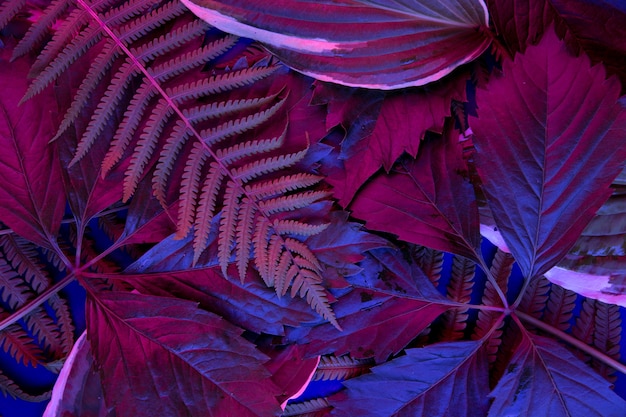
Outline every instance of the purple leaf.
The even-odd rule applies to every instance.
[[[510,0],[506,1],[494,0],[486,0],[493,23],[498,33],[504,40],[504,44],[512,55],[518,52],[524,52],[529,45],[536,45],[541,38],[545,30],[555,19],[555,12],[547,0]]]
[[[121,410],[127,415],[175,415],[206,416],[207,410],[214,416],[270,416],[280,411],[275,396],[280,394],[263,365],[268,359],[241,336],[242,330],[213,314],[198,309],[195,303],[168,298],[117,292],[98,293],[96,299],[89,296],[87,306],[88,336],[101,373],[106,405],[110,408]]]
[[[348,222],[348,213],[344,212],[332,212],[329,226],[322,232],[307,239],[307,244],[319,260],[332,267],[344,270],[348,270],[353,269],[355,264],[365,258],[364,252],[374,249],[389,246],[389,242],[373,234],[366,232],[359,223],[353,222]]]
[[[396,234],[401,240],[460,255],[477,260],[480,242],[478,214],[473,188],[463,175],[466,169],[454,130],[449,122],[442,137],[433,137],[425,141],[416,160],[405,160],[397,164],[389,175],[381,174],[371,180],[356,197],[351,207],[355,217],[365,220],[368,228]]]
[[[341,153],[339,157],[343,162],[343,169],[328,172],[328,182],[333,186],[335,196],[343,207],[348,205],[361,186],[382,167],[388,172],[399,157],[405,152],[412,156],[416,156],[427,130],[442,133],[445,118],[450,115],[451,100],[464,101],[468,76],[464,71],[450,78],[423,88],[383,94],[368,91],[326,86],[318,84],[316,88],[316,102],[328,102],[327,128],[339,123],[348,131],[341,145]]]
[[[71,353],[66,359],[64,365],[55,385],[52,396],[43,417],[104,417],[108,416],[104,403],[102,387],[99,373],[96,371],[90,345],[85,332],[74,345]]]
[[[27,89],[27,80],[25,76],[29,70],[29,62],[24,59],[19,59],[9,64],[11,48],[3,48],[0,53],[0,133],[0,173],[1,182],[0,191],[0,221],[23,237],[33,242],[46,247],[52,247],[65,209],[65,200],[62,182],[61,169],[55,147],[47,144],[53,136],[55,127],[53,119],[54,105],[54,97],[50,89],[46,89],[36,101],[30,100],[18,107],[17,104]],[[42,107],[41,102],[49,103]]]
[[[598,0],[592,2],[583,0],[548,0],[551,5],[570,31],[578,44],[589,56],[595,62],[602,62],[607,69],[608,74],[616,74],[622,82],[622,86],[626,86],[626,5],[622,2]]]
[[[481,417],[486,414],[488,406],[488,364],[481,342],[472,341],[440,343],[417,349],[407,349],[406,355],[371,369],[372,373],[343,382],[347,389],[330,398],[330,403],[335,407],[333,415],[342,416],[367,415],[386,416],[400,416]]]
[[[349,353],[354,358],[375,357],[378,363],[386,360],[390,355],[398,353],[436,318],[451,307],[419,269],[406,263],[399,251],[394,252],[384,249],[376,250],[376,257],[372,257],[363,262],[363,270],[358,275],[348,278],[353,288],[347,293],[339,297],[333,306],[337,320],[344,331],[339,331],[328,323],[300,327],[289,331],[287,335],[287,341],[306,345],[306,356],[334,353],[337,357]]]
[[[567,253],[594,214],[611,193],[610,184],[619,173],[626,156],[623,140],[626,128],[626,112],[617,101],[621,87],[616,78],[606,79],[602,66],[591,67],[587,56],[573,57],[551,30],[536,47],[529,47],[524,55],[518,55],[514,62],[504,62],[505,76],[490,82],[488,91],[479,90],[478,99],[480,118],[470,120],[475,133],[476,163],[496,224],[526,277],[540,275],[552,267]]]
[[[622,416],[626,407],[626,402],[610,389],[610,384],[588,366],[554,340],[526,333],[521,343],[517,348],[505,373],[490,395],[494,400],[489,412],[490,417],[517,415],[560,417],[615,417]]]
[[[183,0],[184,4],[199,17],[221,30],[262,42],[285,63],[298,71],[321,80],[345,85],[381,89],[393,89],[422,85],[442,78],[457,67],[478,57],[491,43],[487,33],[488,15],[486,6],[482,0],[449,0],[425,3],[388,0],[357,0],[304,2],[284,0],[271,2],[260,0],[231,0],[227,2],[210,0]]]

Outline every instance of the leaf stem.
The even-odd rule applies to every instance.
[[[31,300],[21,307],[21,308],[4,319],[0,321],[0,332],[12,324],[16,322],[30,313],[36,308],[54,295],[59,291],[65,287],[75,279],[75,275],[71,273],[55,284],[49,287],[35,298]]]
[[[564,341],[609,366],[626,375],[626,365],[610,357],[604,353],[564,332],[549,325],[529,315],[522,312],[517,311],[511,315],[514,319],[519,318],[546,332],[558,337]]]

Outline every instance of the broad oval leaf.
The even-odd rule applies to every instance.
[[[280,410],[275,397],[280,394],[263,365],[268,358],[257,350],[252,344],[241,337],[242,330],[213,314],[199,309],[194,302],[131,293],[107,292],[88,298],[87,307],[88,335],[96,361],[99,365],[107,407],[123,411],[125,415],[171,415],[206,416],[209,411],[214,416],[254,416],[263,417],[275,414]]]
[[[618,100],[620,85],[616,78],[605,79],[605,72],[601,66],[591,67],[587,56],[572,57],[563,41],[559,41],[553,31],[548,31],[538,46],[528,47],[524,55],[517,55],[514,62],[504,62],[504,77],[490,81],[489,90],[480,90],[477,94],[480,116],[470,121],[475,134],[476,165],[496,223],[525,277],[539,276],[555,265],[569,250],[594,214],[611,193],[609,186],[620,171],[626,156],[626,148],[623,139],[626,128],[626,112]]]
[[[453,253],[478,261],[480,238],[477,206],[473,187],[464,176],[466,168],[452,125],[448,123],[444,132],[444,137],[430,137],[422,144],[417,159],[398,163],[389,175],[381,174],[370,181],[359,193],[350,207],[355,217],[365,220],[368,228],[396,234],[402,240],[435,249]]]
[[[50,402],[46,408],[43,417],[106,417],[115,413],[107,413],[104,403],[101,380],[98,372],[95,367],[90,345],[84,332],[76,342],[69,355],[66,359],[58,379],[55,384]]]
[[[61,168],[55,148],[47,144],[54,135],[54,125],[53,112],[55,99],[50,89],[45,90],[39,99],[52,107],[47,107],[33,101],[27,102],[18,107],[16,104],[27,89],[27,78],[23,75],[29,72],[29,62],[25,59],[19,59],[9,64],[10,48],[4,48],[0,54],[0,143],[0,221],[23,237],[44,247],[53,247],[55,239],[65,208],[65,200],[62,183]]]
[[[501,379],[490,395],[494,400],[489,412],[489,417],[524,415],[536,417],[616,417],[623,416],[626,409],[626,402],[610,389],[610,384],[588,366],[554,340],[537,336],[531,336],[526,333]]]
[[[343,382],[347,389],[330,398],[330,403],[335,407],[333,415],[350,417],[356,415],[371,416],[454,417],[484,417],[488,407],[488,362],[481,342],[472,341],[440,343],[417,349],[406,349],[406,355],[371,369],[372,373]]]
[[[422,85],[440,79],[460,65],[475,59],[489,46],[491,40],[487,33],[488,13],[484,0],[448,0],[435,2],[386,0],[324,0],[315,2],[286,0],[269,2],[264,0],[181,0],[192,12],[212,25],[226,32],[261,41],[285,63],[296,70],[321,80],[352,86],[387,90]]]

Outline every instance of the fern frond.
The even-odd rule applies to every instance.
[[[332,408],[325,398],[318,398],[311,400],[298,403],[288,403],[280,417],[320,417],[328,414]]]
[[[292,195],[278,197],[262,201],[259,204],[263,212],[268,215],[281,212],[290,211],[309,206],[311,204],[326,197],[330,196],[330,192],[320,191],[310,191]]]
[[[459,256],[454,256],[453,261],[450,281],[447,286],[447,297],[452,300],[462,303],[467,303],[470,301],[474,283],[475,270],[476,266],[474,262],[466,258]],[[464,336],[464,332],[467,325],[468,312],[468,308],[455,308],[446,312],[443,317],[443,328],[441,336],[442,340],[459,340]]]
[[[7,263],[5,259],[0,258],[0,288],[2,289],[2,293],[0,293],[0,299],[8,305],[14,310],[17,309],[26,303],[33,295],[31,289],[11,266]]]
[[[115,131],[101,165],[101,174],[105,176],[126,157],[122,200],[131,199],[140,181],[151,174],[153,193],[163,206],[170,206],[178,197],[177,237],[181,238],[193,231],[194,265],[207,247],[214,218],[219,215],[217,230],[217,255],[221,270],[226,275],[232,261],[239,276],[243,281],[252,262],[263,278],[280,296],[288,291],[307,299],[315,311],[337,324],[321,284],[322,266],[305,244],[293,237],[318,234],[325,226],[289,220],[283,212],[301,209],[331,194],[310,189],[322,179],[314,174],[286,172],[303,159],[308,149],[297,151],[282,149],[287,132],[286,116],[289,93],[285,87],[274,88],[275,82],[260,82],[276,73],[281,66],[261,58],[250,66],[242,59],[233,69],[214,67],[208,76],[193,70],[222,55],[236,43],[236,37],[223,35],[203,47],[205,23],[188,13],[178,0],[155,3],[149,0],[97,0],[91,3],[78,0],[36,64],[42,70],[26,96],[31,96],[57,78],[58,74],[71,66],[78,73],[85,67],[79,89],[58,130],[57,138],[86,110],[82,103],[94,99],[99,103],[91,112],[88,126],[80,136],[71,164],[75,164],[86,155],[97,140],[108,139],[104,129]],[[282,133],[270,138],[261,136],[273,125],[284,126]],[[258,84],[263,86],[244,93],[239,89]],[[101,77],[103,72],[111,72],[111,77]],[[120,121],[113,115],[124,114]],[[104,79],[107,85],[97,89]],[[167,33],[162,27],[167,21]]]
[[[512,255],[498,249],[489,271],[504,294],[507,292],[508,281],[514,261],[514,259]],[[478,314],[478,318],[473,336],[475,340],[480,339],[487,335],[491,330],[495,323],[501,313],[496,311],[491,311],[479,310]],[[487,352],[490,365],[494,363],[498,349],[502,342],[502,328],[505,322],[501,321],[497,328],[491,333],[487,342]],[[482,303],[486,305],[501,306],[502,302],[491,281],[487,281],[484,293],[482,299]]]
[[[19,57],[24,55],[34,48],[39,43],[43,40],[49,27],[64,13],[68,6],[68,2],[64,0],[53,0],[43,12],[40,18],[30,26],[27,32],[13,50],[11,62]],[[4,26],[2,23],[2,18],[0,18],[0,27]],[[19,5],[20,1],[16,2],[6,2],[9,3],[15,3]],[[2,14],[0,11],[0,17]]]
[[[149,13],[141,16],[130,23],[115,29],[119,38],[124,41],[129,43],[137,40],[163,24],[176,18],[184,13],[186,9],[182,3],[176,2],[170,2],[160,6]],[[130,2],[127,9],[120,13],[114,15],[122,14],[126,17],[123,21],[125,21],[132,17],[141,13],[145,5],[141,2]],[[116,25],[122,22],[122,20],[114,20],[114,16],[113,12],[109,12],[105,16],[103,20],[110,26]],[[146,3],[151,6],[155,1],[147,1]]]
[[[11,396],[13,398],[17,398],[21,399],[25,401],[34,402],[39,402],[44,401],[50,399],[51,395],[51,391],[49,391],[39,395],[33,395],[29,394],[24,391],[11,379],[0,370],[0,393]]]
[[[26,0],[15,0],[11,1],[5,1],[0,7],[0,29],[3,29],[18,13],[26,3]]]
[[[150,116],[141,135],[138,143],[130,159],[130,163],[125,173],[124,179],[123,194],[122,202],[127,202],[134,193],[148,163],[153,154],[164,127],[168,120],[174,113],[174,111],[165,100],[159,102]]]
[[[244,165],[231,171],[233,176],[242,183],[246,183],[255,178],[293,166],[303,158],[308,150],[308,148],[298,152],[272,157],[264,158]]]
[[[179,104],[189,100],[224,92],[249,85],[269,76],[275,72],[277,67],[273,66],[269,67],[256,67],[232,72],[222,75],[218,75],[205,79],[166,90],[166,93],[174,102]]]
[[[248,267],[250,255],[252,252],[253,228],[257,206],[253,202],[250,198],[244,197],[241,204],[238,219],[236,230],[236,256],[238,271],[242,283],[244,281]],[[194,257],[199,257],[199,253]]]
[[[37,252],[37,247],[30,242],[16,235],[11,234],[0,237],[0,245],[5,255],[6,259],[12,267],[30,286],[36,293],[41,293],[50,285],[50,279],[39,260],[39,256]]]
[[[231,120],[211,129],[203,130],[200,135],[207,146],[212,146],[230,137],[244,133],[257,127],[266,122],[271,116],[275,115],[282,106],[284,101],[282,101],[268,109],[259,113],[235,120]],[[276,139],[284,141],[284,133]]]
[[[103,130],[110,117],[117,106],[124,92],[135,77],[139,75],[137,68],[135,68],[132,62],[127,61],[119,69],[97,107],[85,132],[78,144],[74,157],[69,165],[70,167],[76,163],[84,157]]]
[[[149,69],[148,71],[158,82],[163,82],[199,66],[221,55],[235,45],[237,37],[229,36],[213,42],[199,50],[195,49],[181,56],[177,56],[164,63]],[[198,30],[206,30],[205,26],[194,25],[189,27]],[[191,31],[185,34],[191,38],[196,37],[197,33]],[[164,52],[162,44],[160,46],[160,51]],[[177,43],[182,40],[176,39]]]
[[[621,339],[622,323],[619,306],[596,301],[596,308],[595,323],[593,337],[593,345],[602,352],[617,360],[620,358],[620,343]],[[616,377],[614,369],[597,360],[593,360],[592,365],[597,372],[610,382],[615,382]]]
[[[324,288],[319,281],[319,275],[308,269],[300,269],[293,281],[291,289],[291,296],[294,297],[299,294],[300,297],[305,299],[312,309],[338,329],[342,330],[335,317],[334,313],[330,307],[327,294]]]
[[[81,111],[89,101],[89,97],[96,88],[98,84],[102,79],[104,75],[112,66],[115,60],[119,55],[120,52],[116,44],[112,40],[108,40],[97,57],[93,60],[85,78],[83,80],[74,98],[70,107],[66,112],[64,117],[52,141],[58,139],[76,119],[80,114]]]
[[[61,345],[61,338],[58,327],[51,316],[50,317],[41,304],[32,312],[27,315],[24,319],[26,326],[31,334],[36,337],[40,345],[43,345],[50,353],[54,358],[59,359],[63,356]]]
[[[225,191],[222,217],[220,221],[218,245],[218,257],[222,272],[227,277],[227,269],[230,259],[232,246],[235,240],[236,228],[240,205],[239,201],[242,195],[242,191],[235,182],[230,182]]]
[[[356,377],[369,372],[369,369],[374,365],[374,361],[371,359],[354,359],[347,355],[338,357],[332,356],[322,356],[313,377],[313,380],[344,380]]]
[[[56,320],[60,335],[62,352],[64,356],[69,354],[74,344],[74,325],[70,311],[66,301],[55,293],[48,301],[55,314]]]
[[[293,220],[274,220],[273,227],[275,232],[280,235],[289,235],[312,236],[320,233],[329,226],[326,224],[314,225]]]
[[[109,149],[102,163],[101,170],[101,174],[103,178],[119,161],[123,157],[124,153],[129,145],[147,107],[150,100],[156,93],[153,85],[145,81],[135,95],[127,109],[110,145]]]
[[[595,300],[589,298],[585,298],[582,304],[582,307],[579,316],[576,320],[571,333],[579,340],[589,345],[593,345],[593,339],[595,327],[594,323],[595,319],[597,306]],[[588,361],[588,357],[584,356],[585,360]]]
[[[130,48],[132,54],[136,57],[138,61],[147,62],[165,54],[203,34],[207,30],[208,26],[202,21],[195,20],[171,31],[139,46]],[[209,44],[206,48],[212,47]],[[148,72],[152,71],[149,67]]]
[[[27,333],[24,329],[17,324],[12,324],[4,330],[0,332],[0,348],[11,355],[18,363],[22,363],[27,366],[37,366],[45,357],[43,352],[39,346],[33,342],[32,338]]]
[[[539,319],[543,314],[548,298],[548,293],[550,289],[550,282],[543,276],[532,278],[526,289],[518,308],[519,310]]]
[[[413,257],[416,261],[418,265],[424,273],[436,287],[441,276],[443,265],[443,252],[422,246],[416,245],[412,249]]]
[[[303,173],[288,175],[284,176],[277,180],[260,181],[251,185],[246,185],[245,190],[247,194],[253,196],[258,199],[262,199],[276,196],[300,189],[308,188],[320,182],[324,178],[313,174]]]
[[[211,226],[211,222],[214,216],[218,191],[224,178],[224,174],[217,163],[213,162],[209,171],[205,179],[199,199],[199,203],[194,222],[195,226],[194,245],[195,263],[202,251],[206,248],[209,236]],[[185,203],[181,201],[181,204]]]
[[[255,109],[260,108],[274,101],[278,97],[279,93],[264,97],[223,101],[194,107],[187,109],[183,109],[183,114],[186,119],[193,123],[195,123],[211,119],[219,119],[229,115],[245,113]]]
[[[207,157],[201,143],[197,142],[194,145],[190,155],[187,159],[181,184],[180,200],[176,238],[181,239],[185,237],[192,226],[195,215],[196,201],[200,182],[201,172]],[[215,192],[215,187],[210,191]]]
[[[573,309],[574,311],[577,294],[556,284],[552,284],[550,293],[543,320],[547,323],[563,331],[566,331],[571,327],[569,322],[572,317]]]

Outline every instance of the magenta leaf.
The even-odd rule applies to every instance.
[[[286,64],[298,71],[321,80],[346,85],[387,90],[422,85],[442,78],[457,67],[478,57],[489,45],[491,41],[487,33],[488,15],[486,6],[482,0],[448,0],[436,2],[403,2],[392,0],[348,0],[340,2],[329,0],[310,2],[247,0],[224,1],[204,0],[183,0],[184,4],[200,18],[226,32],[254,39],[263,43]]]
[[[328,102],[327,128],[339,122],[346,130],[346,136],[341,145],[341,153],[339,157],[343,163],[343,169],[329,171],[327,181],[333,186],[335,196],[344,208],[348,205],[362,185],[382,167],[388,172],[399,157],[405,152],[412,156],[416,156],[427,130],[442,133],[445,118],[449,116],[452,100],[464,101],[468,75],[463,71],[450,78],[423,88],[383,94],[340,87],[316,86],[316,102]]]
[[[623,86],[626,85],[626,5],[622,2],[613,2],[604,0],[591,2],[582,0],[548,0],[551,5],[570,31],[577,42],[594,62],[602,62],[610,74],[617,74],[621,81]],[[594,24],[594,22],[604,22],[601,24]]]
[[[77,340],[70,354],[66,359],[64,365],[55,385],[52,396],[43,417],[105,417],[114,413],[108,414],[104,404],[102,386],[99,374],[95,367],[90,344],[86,337],[86,332]]]
[[[428,417],[432,416],[449,417],[484,417],[488,408],[488,365],[482,343],[477,341],[439,343],[422,348],[406,350],[406,355],[371,369],[372,373],[343,382],[347,389],[330,398],[330,403],[335,407],[333,416],[350,416],[359,415]]]
[[[328,265],[343,271],[350,271],[354,269],[356,263],[362,261],[365,257],[364,253],[373,249],[390,246],[389,242],[373,234],[366,232],[363,228],[361,224],[354,222],[348,222],[348,213],[339,211],[340,212],[332,212],[329,226],[322,232],[307,239],[307,244],[320,261]]]
[[[0,221],[23,237],[33,242],[46,247],[55,247],[55,239],[65,208],[65,199],[62,182],[61,169],[55,147],[47,144],[54,135],[55,126],[53,118],[54,97],[50,89],[45,90],[37,100],[28,101],[20,106],[16,105],[25,93],[28,83],[24,74],[28,73],[30,66],[27,60],[19,59],[9,64],[11,48],[2,48],[0,58],[0,144]],[[46,103],[50,106],[41,106],[42,102]]]
[[[380,174],[372,179],[356,197],[351,206],[354,217],[365,220],[367,228],[395,234],[402,240],[436,249],[453,253],[477,260],[480,242],[478,214],[473,188],[464,175],[466,168],[454,129],[448,124],[443,137],[432,137],[424,141],[416,160],[404,160],[395,165],[389,175]]]
[[[169,298],[117,292],[98,293],[96,298],[89,297],[87,305],[88,336],[101,373],[106,405],[110,408],[121,411],[126,415],[175,415],[206,416],[209,409],[212,416],[270,416],[278,412],[279,408],[275,398],[279,393],[263,364],[268,358],[257,350],[252,344],[241,337],[242,330],[213,314],[199,309],[195,303]]]
[[[556,264],[570,249],[584,228],[611,192],[609,186],[621,170],[626,154],[623,138],[626,127],[626,111],[617,101],[621,89],[616,78],[606,79],[602,66],[591,67],[587,56],[575,57],[569,54],[565,45],[550,30],[537,47],[529,47],[524,55],[518,55],[514,62],[504,62],[504,77],[492,80],[487,91],[479,90],[478,101],[480,118],[470,120],[475,133],[476,165],[498,228],[526,277],[540,275]]]
[[[505,45],[511,54],[518,52],[524,52],[529,45],[537,44],[541,38],[546,28],[555,21],[555,13],[548,0],[511,0],[507,1],[493,0],[486,0],[490,13],[491,18],[498,33],[504,40]]]
[[[497,417],[509,415],[544,416],[555,417],[615,417],[622,416],[626,407],[626,402],[610,389],[610,384],[588,366],[554,340],[525,333],[525,334],[502,378],[490,395],[494,400],[489,412],[489,417]]]

